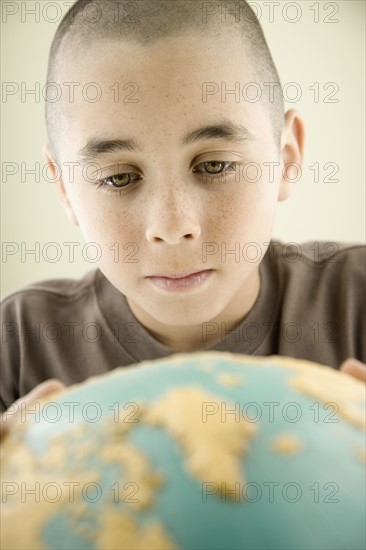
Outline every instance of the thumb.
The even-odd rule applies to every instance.
[[[359,380],[366,382],[366,364],[354,358],[347,358],[341,365],[340,370],[345,373],[349,374]]]
[[[4,438],[5,434],[9,432],[9,428],[13,423],[21,414],[20,409],[23,404],[23,409],[33,404],[39,399],[43,398],[51,394],[62,390],[66,388],[64,383],[56,379],[48,379],[35,387],[29,393],[15,401],[8,410],[3,413],[0,418],[0,441]]]
[[[60,391],[66,387],[64,383],[59,380],[55,379],[48,379],[35,387],[32,391],[22,398],[20,399],[27,404],[31,404],[40,398],[45,397],[50,394],[55,392]]]

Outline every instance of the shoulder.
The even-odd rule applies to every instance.
[[[51,279],[31,283],[5,295],[0,302],[2,316],[8,316],[9,315],[17,317],[24,313],[45,313],[47,309],[56,308],[63,304],[70,305],[79,301],[95,292],[94,287],[99,270],[95,269],[87,273],[78,279],[67,278]]]
[[[272,285],[282,300],[289,297],[292,304],[302,304],[308,306],[320,307],[320,303],[326,304],[328,309],[333,309],[341,304],[361,311],[363,302],[362,296],[365,292],[366,282],[366,246],[359,243],[354,243],[319,241],[310,241],[302,243],[271,241],[266,257],[265,268]]]
[[[270,281],[268,294],[276,303],[275,318],[281,329],[281,337],[278,344],[277,353],[284,355],[292,355],[306,357],[317,362],[337,367],[348,357],[353,357],[366,362],[366,342],[364,338],[366,327],[365,303],[364,299],[366,287],[366,246],[359,243],[312,241],[301,243],[284,243],[280,241],[275,241],[270,245],[269,254],[265,262],[266,281]],[[287,327],[295,327],[297,337],[293,340],[288,340]]]
[[[352,243],[329,241],[307,241],[302,243],[290,242],[286,243],[278,240],[273,240],[270,244],[268,251],[270,261],[280,270],[289,272],[293,271],[314,272],[319,276],[320,273],[336,275],[342,273],[346,270],[352,272],[365,276],[366,254],[366,245],[359,243]]]

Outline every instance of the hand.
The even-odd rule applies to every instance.
[[[340,370],[366,383],[366,364],[354,358],[347,358],[341,365]]]
[[[45,397],[54,392],[64,389],[66,386],[60,381],[56,379],[49,379],[38,385],[30,392],[13,403],[0,417],[0,443],[6,434],[7,434],[15,419],[19,417],[21,413],[21,404],[23,403],[28,406],[34,403],[39,399]]]

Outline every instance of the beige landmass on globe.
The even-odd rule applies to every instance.
[[[333,412],[340,415],[345,420],[361,430],[366,430],[366,424],[365,407],[361,405],[365,400],[366,386],[345,373],[337,372],[330,368],[315,365],[301,369],[296,376],[287,380],[287,384],[291,387],[304,394],[320,401],[325,404],[330,403],[334,404],[336,410],[329,409],[329,415]]]
[[[186,468],[199,482],[210,482],[234,487],[237,482],[245,484],[244,475],[242,469],[242,457],[248,449],[251,440],[257,432],[257,427],[240,416],[238,423],[235,414],[226,414],[223,421],[221,413],[208,416],[205,423],[202,406],[206,403],[217,405],[219,411],[223,404],[223,399],[197,386],[175,388],[170,390],[149,407],[142,416],[142,421],[155,426],[160,426],[167,430],[179,443],[183,452]],[[235,408],[234,404],[226,401],[227,411]]]
[[[102,527],[99,531],[96,540],[96,547],[107,550],[179,550],[179,548],[165,531],[160,523],[151,523],[144,527],[139,526],[132,517],[122,514],[111,508],[104,508],[101,517],[101,521]]]
[[[366,464],[366,450],[361,448],[356,448],[354,453],[358,460],[362,461],[361,462]]]
[[[271,450],[279,454],[287,456],[291,456],[299,454],[304,448],[304,442],[297,436],[292,434],[284,433],[278,436],[271,441]]]
[[[114,463],[123,466],[121,473],[121,479],[134,484],[137,490],[136,495],[130,499],[124,495],[122,497],[129,504],[129,508],[134,509],[145,508],[152,505],[156,488],[162,485],[163,481],[163,476],[153,472],[148,459],[144,454],[130,443],[126,441],[112,444],[106,444],[100,451],[97,457],[105,463]],[[124,485],[123,481],[119,485]]]
[[[242,375],[234,374],[226,372],[221,372],[217,377],[217,379],[218,383],[224,386],[228,387],[232,387],[237,386],[243,384],[244,380]]]

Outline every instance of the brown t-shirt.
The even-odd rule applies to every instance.
[[[275,354],[311,360],[337,369],[345,358],[354,357],[366,363],[366,314],[365,310],[366,270],[365,246],[361,244],[313,242],[287,244],[273,239],[259,267],[261,284],[259,296],[251,310],[232,332],[225,334],[225,327],[207,323],[203,329],[202,347],[206,349],[263,356]],[[2,330],[0,407],[3,412],[15,401],[46,379],[56,378],[68,385],[81,382],[92,376],[105,373],[117,367],[170,355],[176,351],[161,343],[140,324],[131,311],[124,295],[110,283],[99,269],[94,269],[78,280],[68,279],[47,280],[28,285],[6,296],[1,302]],[[205,332],[220,331],[221,340],[209,347],[205,343]]]

